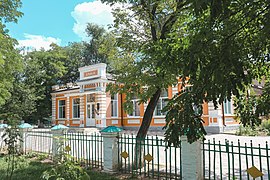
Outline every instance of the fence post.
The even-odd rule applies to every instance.
[[[104,160],[104,171],[107,172],[116,172],[118,169],[118,148],[119,144],[118,143],[117,138],[119,135],[119,131],[120,133],[121,129],[113,126],[109,126],[101,131],[101,134],[103,138]]]
[[[20,129],[22,128],[19,129],[21,138],[19,149],[20,147],[20,152],[23,154],[27,153],[25,152],[26,150],[26,139],[28,130],[26,129]]]
[[[29,131],[32,131],[33,126],[29,125],[31,124],[25,123],[21,123],[23,124],[19,125],[19,130],[21,138],[20,145],[20,152],[24,154],[26,153],[26,143],[27,143],[26,141],[28,134]]]
[[[52,158],[54,159],[58,154],[60,149],[59,149],[61,145],[62,142],[60,141],[64,141],[64,138],[63,137],[65,132],[67,131],[68,127],[61,124],[57,125],[52,128],[51,127],[52,137]]]
[[[54,159],[58,154],[59,148],[61,144],[61,138],[63,135],[63,130],[59,129],[55,129],[55,130],[52,129],[51,133],[52,131],[52,158]]]
[[[6,129],[1,127],[0,130],[0,152],[3,150],[4,146],[4,142],[2,137],[4,133],[5,130]]]
[[[191,179],[195,180],[199,180],[203,179],[203,165],[202,158],[201,141],[197,141],[191,144],[187,141],[187,137],[186,136],[182,136],[184,137],[181,137],[182,145],[181,147],[182,151],[182,169],[183,175],[182,173],[182,178],[187,180]]]

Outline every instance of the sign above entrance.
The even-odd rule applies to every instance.
[[[96,87],[96,84],[92,83],[94,84],[88,84],[84,86],[85,89],[94,88]]]
[[[88,77],[97,75],[98,74],[98,70],[91,70],[93,71],[84,72],[84,77]]]

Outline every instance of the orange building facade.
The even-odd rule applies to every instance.
[[[80,77],[76,84],[69,83],[63,86],[56,85],[52,87],[53,91],[51,94],[52,96],[52,124],[63,124],[72,127],[92,127],[103,128],[111,125],[116,126],[123,127],[126,129],[138,129],[142,122],[142,120],[147,104],[138,104],[138,99],[132,99],[133,107],[133,112],[129,114],[125,112],[122,106],[125,99],[125,94],[120,94],[112,95],[105,91],[108,83],[112,83],[113,81],[110,76],[106,71],[106,64],[101,63],[80,68],[79,67]],[[215,109],[213,103],[203,103],[203,115],[204,125],[207,131],[210,132],[217,133],[236,128],[239,124],[234,120],[233,103],[234,102],[228,101],[223,103],[223,105]],[[167,99],[171,98],[181,90],[181,84],[179,83],[178,85],[170,87],[162,92],[153,116],[150,129],[161,129],[165,124],[165,115],[161,110],[167,104]]]

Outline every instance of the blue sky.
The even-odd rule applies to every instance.
[[[104,26],[105,27],[112,22],[111,7],[103,4],[99,1],[91,0],[92,1],[78,0],[22,0],[23,6],[21,10],[25,15],[21,18],[20,18],[17,24],[8,24],[9,33],[12,37],[16,38],[21,46],[30,46],[34,48],[39,49],[43,47],[48,50],[49,44],[53,42],[63,46],[70,42],[85,40],[86,36],[84,30],[87,23],[90,22],[96,23]]]

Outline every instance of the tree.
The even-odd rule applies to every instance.
[[[90,23],[89,24],[88,22],[86,30],[87,35],[90,39],[90,41],[89,42],[85,42],[83,43],[84,47],[82,63],[83,66],[100,63],[106,63],[108,57],[106,52],[100,50],[101,46],[104,45],[107,40],[105,39],[110,36],[108,35],[111,34],[107,32],[103,27],[96,24]]]
[[[84,61],[85,57],[85,52],[86,48],[84,43],[80,42],[76,43],[75,42],[73,43],[69,43],[69,45],[65,47],[64,48],[64,52],[65,50],[66,57],[63,62],[66,69],[66,73],[60,78],[61,83],[64,84],[72,82],[73,83],[77,81],[79,76],[79,68],[86,65]]]
[[[135,158],[134,165],[139,168],[143,165],[141,157],[142,157],[143,149],[142,145],[146,136],[151,123],[154,111],[159,99],[161,92],[174,84],[177,84],[180,70],[175,64],[176,57],[171,53],[172,49],[171,43],[174,38],[185,40],[186,28],[185,23],[191,20],[188,10],[190,3],[185,1],[172,0],[168,1],[146,1],[142,0],[134,1],[108,1],[110,4],[119,3],[123,3],[123,7],[116,8],[113,13],[115,19],[112,31],[115,37],[115,41],[116,47],[109,57],[109,62],[112,68],[112,73],[116,80],[116,84],[110,84],[107,89],[112,93],[122,93],[126,94],[126,101],[124,105],[125,109],[130,112],[134,109],[131,100],[135,97],[140,100],[140,103],[147,103],[142,122],[136,136],[136,144],[135,149],[137,156]],[[178,37],[171,36],[176,33],[182,35]],[[181,28],[175,25],[181,25]]]
[[[39,51],[34,51],[27,54],[24,58],[24,62],[26,66],[23,78],[24,78],[24,83],[34,89],[35,93],[36,102],[35,103],[35,111],[29,117],[28,121],[37,122],[37,120],[43,120],[43,118],[51,117],[51,97],[50,93],[52,92],[51,86],[61,83],[61,77],[66,73],[66,69],[64,65],[66,58],[66,53],[63,48],[56,45],[52,44],[51,49],[47,51],[43,50]]]
[[[37,96],[36,98],[35,92],[36,90],[29,84],[24,83],[24,78],[23,80],[22,75],[23,73],[19,72],[15,75],[15,79],[13,82],[12,87],[9,91],[11,95],[11,96],[0,109],[0,115],[1,119],[7,120],[10,124],[11,121],[17,120],[15,121],[27,120],[30,115],[37,110],[35,109],[36,104]]]
[[[165,136],[167,141],[179,146],[179,137],[182,135],[187,135],[190,143],[202,137],[203,137],[201,120],[197,121],[195,116],[187,118],[186,113],[191,114],[195,114],[195,109],[200,109],[203,102],[213,101],[216,106],[221,103],[226,99],[230,99],[232,95],[239,97],[241,92],[245,92],[249,86],[253,79],[260,79],[266,75],[269,70],[269,41],[270,27],[269,23],[270,7],[268,1],[252,1],[248,0],[240,1],[223,1],[217,0],[207,4],[207,1],[201,1],[204,8],[196,14],[193,14],[194,18],[189,24],[188,36],[189,40],[186,44],[186,48],[181,55],[185,58],[177,58],[176,66],[182,66],[181,71],[182,77],[190,77],[183,83],[188,83],[193,85],[192,92],[184,93],[178,97],[173,98],[166,109],[169,111],[166,118],[167,123]],[[174,52],[178,52],[182,50],[176,46],[183,42],[179,41],[173,42],[175,48]],[[192,98],[192,101],[186,101],[186,94]],[[256,118],[251,118],[255,121],[250,123],[255,124]],[[190,106],[197,107],[192,109]]]
[[[137,138],[144,138],[152,118],[153,112],[161,90],[177,82],[176,77],[181,77],[183,88],[187,83],[193,85],[192,91],[179,94],[172,99],[165,108],[168,112],[166,116],[165,136],[169,144],[179,145],[180,136],[187,135],[189,142],[194,142],[206,135],[201,117],[202,103],[212,101],[216,107],[226,99],[230,99],[232,95],[238,96],[252,80],[260,78],[269,70],[267,64],[269,60],[269,4],[266,0],[262,1],[253,1],[249,0],[239,1],[223,1],[219,0],[209,1],[151,1],[138,0],[129,2],[124,0],[103,0],[112,4],[117,3],[128,3],[128,8],[117,8],[114,12],[115,19],[113,27],[118,47],[118,60],[114,57],[115,71],[117,82],[123,83],[123,86],[112,85],[108,88],[113,92],[127,93],[127,109],[129,105],[129,100],[136,94],[143,102],[149,101]]]
[[[0,6],[0,66],[1,64],[0,73],[0,105],[1,105],[10,97],[10,93],[9,90],[12,86],[12,81],[14,80],[13,73],[19,70],[21,66],[20,61],[21,60],[19,54],[15,49],[14,47],[17,41],[13,39],[8,35],[8,31],[5,27],[5,23],[10,22],[17,22],[18,18],[22,16],[22,13],[17,10],[17,9],[21,7],[21,2],[18,0],[4,0],[6,1],[1,1]]]
[[[111,57],[110,62],[117,82],[122,84],[121,86],[117,85],[111,85],[107,88],[113,93],[126,93],[126,99],[125,108],[130,112],[132,109],[131,99],[135,96],[140,99],[140,103],[148,103],[143,119],[142,124],[137,134],[137,139],[144,139],[149,128],[155,108],[159,99],[161,91],[178,82],[176,77],[178,77],[179,67],[174,66],[175,57],[170,55],[171,51],[170,43],[172,38],[171,33],[176,31],[185,34],[185,29],[175,27],[176,23],[182,24],[189,19],[186,2],[176,1],[140,1],[133,1],[127,5],[129,8],[124,7],[115,9],[114,14],[115,19],[113,27],[113,32],[116,38],[116,44],[118,48],[117,57]],[[104,1],[111,3],[120,2],[129,3],[125,1]]]

